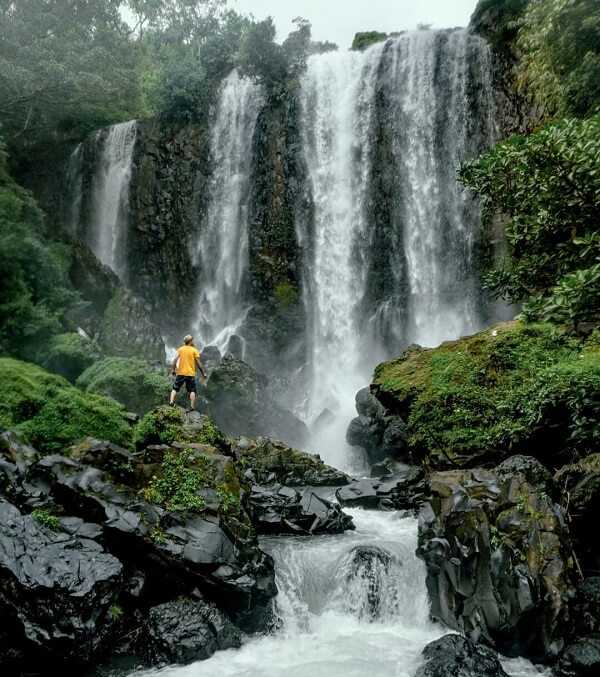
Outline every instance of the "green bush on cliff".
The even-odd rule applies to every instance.
[[[193,422],[187,421],[184,411],[180,407],[161,406],[147,413],[137,425],[134,436],[134,443],[137,449],[142,449],[150,445],[167,444],[174,442],[190,442],[207,445],[219,449],[225,449],[228,445],[225,437],[208,416],[197,417]]]
[[[489,462],[496,463],[509,454],[522,453],[536,456],[551,463],[557,455],[570,456],[592,452],[600,440],[600,350],[593,344],[587,346],[576,340],[558,332],[551,325],[526,325],[519,323],[507,323],[466,338],[429,350],[410,350],[399,359],[381,365],[376,369],[374,387],[383,403],[406,419],[410,446],[417,457],[438,466],[466,465]]]
[[[389,34],[376,31],[369,31],[367,32],[359,32],[355,34],[352,44],[351,49],[357,51],[364,51],[369,47],[379,42],[386,40]]]
[[[148,363],[141,359],[133,358],[110,357],[95,363],[83,372],[77,381],[77,385],[88,392],[93,392],[108,396],[120,402],[129,410],[143,415],[151,409],[166,401],[171,388],[171,380],[164,374],[156,370]]]
[[[586,120],[567,120],[546,127],[528,137],[516,136],[498,145],[482,157],[465,165],[461,171],[461,180],[482,198],[484,220],[489,224],[495,215],[507,216],[506,233],[509,255],[501,264],[486,275],[484,284],[496,296],[504,296],[514,302],[526,301],[525,312],[528,319],[538,319],[578,325],[581,321],[593,321],[600,316],[600,221],[598,209],[600,202],[600,115]]]
[[[83,437],[90,436],[109,441],[127,447],[131,444],[132,431],[122,406],[113,400],[99,395],[84,394],[63,378],[50,373],[35,365],[8,358],[0,358],[0,379],[2,390],[0,397],[0,426],[17,430],[36,448],[43,453],[59,452]]]

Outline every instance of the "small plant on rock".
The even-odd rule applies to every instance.
[[[59,519],[48,511],[44,509],[36,509],[31,512],[31,517],[35,520],[41,525],[53,531],[60,531],[60,523]]]

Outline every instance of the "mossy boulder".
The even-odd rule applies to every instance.
[[[76,381],[80,374],[97,361],[101,359],[102,355],[99,346],[92,340],[75,332],[55,335],[50,341],[47,351],[40,360],[44,367],[53,372],[60,374],[72,382]]]
[[[142,415],[167,400],[171,387],[171,380],[163,373],[155,369],[150,363],[138,358],[108,357],[97,362],[84,371],[77,381],[77,385],[88,392],[99,393],[110,397],[120,402],[129,410]]]
[[[2,385],[0,396],[0,426],[13,429],[22,434],[35,448],[44,453],[55,453],[87,436],[108,440],[125,447],[130,445],[132,438],[132,430],[124,407],[112,399],[99,395],[83,393],[62,377],[48,372],[36,365],[8,358],[0,358],[0,381]]]
[[[600,440],[600,349],[591,342],[586,343],[560,332],[553,325],[531,325],[509,321],[475,335],[446,343],[435,349],[410,348],[398,359],[379,365],[376,369],[371,391],[390,413],[401,416],[406,423],[409,447],[414,460],[436,467],[471,467],[484,464],[495,464],[514,453],[535,456],[546,464],[557,467],[574,456],[583,456],[592,452]]]
[[[227,450],[229,446],[226,438],[210,417],[201,415],[196,412],[185,412],[182,408],[165,405],[158,407],[147,413],[137,425],[134,436],[134,443],[137,450],[153,445],[169,445],[176,442],[201,444],[213,447],[220,450]]]
[[[288,446],[280,442],[266,438],[260,438],[253,440],[242,438],[237,443],[234,449],[235,455],[240,465],[251,472],[255,481],[261,484],[279,483],[288,486],[318,485],[341,486],[349,483],[349,477],[337,469],[327,465],[318,457]]]

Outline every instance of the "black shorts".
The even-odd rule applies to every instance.
[[[187,376],[177,375],[174,382],[173,386],[173,390],[178,392],[185,383],[185,385],[188,393],[196,393],[196,381],[194,376]]]

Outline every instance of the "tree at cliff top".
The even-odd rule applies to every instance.
[[[549,320],[576,326],[583,322],[597,322],[600,318],[600,181],[600,115],[586,120],[567,120],[548,126],[529,136],[516,136],[498,145],[481,158],[466,164],[461,171],[461,180],[482,198],[484,220],[489,223],[497,215],[508,217],[506,232],[509,255],[500,265],[487,273],[484,284],[496,296],[503,296],[513,302],[525,302],[524,313],[527,318]]]
[[[542,104],[547,114],[551,116],[569,115],[586,116],[598,111],[600,107],[600,3],[596,0],[530,0],[522,17],[516,46],[522,55],[518,67],[518,84],[520,88],[532,93],[537,101]]]
[[[58,0],[19,0],[15,2],[4,0],[0,5],[0,90],[3,94],[0,104],[0,119],[6,139],[11,145],[23,146],[57,132],[83,132],[113,121],[134,117],[139,107],[139,96],[136,49],[130,38],[128,27],[123,23],[119,10],[120,3],[113,0],[73,0],[69,2]]]

